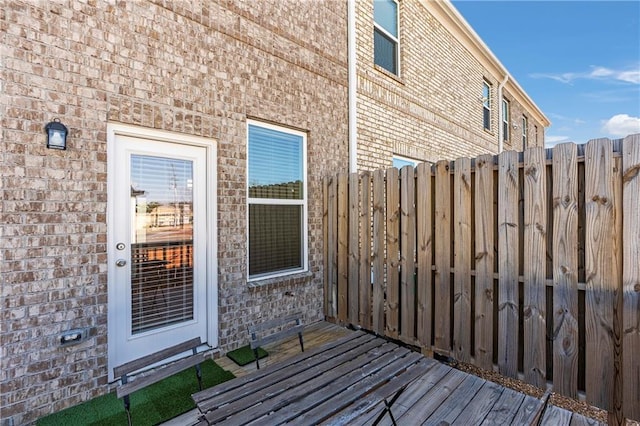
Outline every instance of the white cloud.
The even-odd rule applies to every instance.
[[[582,79],[612,80],[625,82],[629,83],[640,84],[640,68],[623,70],[615,70],[600,66],[593,66],[590,71],[580,72],[571,72],[555,74],[553,73],[539,73],[531,74],[531,78],[546,78],[569,84],[575,80]]]
[[[631,134],[640,133],[640,117],[632,117],[626,114],[618,114],[605,121],[602,130],[607,133],[614,136],[626,136]]]

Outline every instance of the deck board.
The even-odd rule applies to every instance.
[[[385,399],[390,400],[399,390],[404,389],[390,410],[398,424],[455,425],[529,424],[544,407],[543,401],[455,369],[394,342],[360,331],[340,329],[338,333],[332,335],[332,326],[312,325],[317,333],[305,339],[306,352],[300,352],[296,339],[279,348],[267,348],[274,357],[259,371],[246,366],[242,376],[194,395],[202,424],[277,424],[370,425],[383,412]],[[598,425],[595,421],[554,406],[548,405],[541,419],[541,425]],[[393,422],[386,413],[379,425],[388,425]]]

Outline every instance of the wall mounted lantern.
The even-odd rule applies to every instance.
[[[47,148],[53,149],[66,150],[66,139],[68,132],[68,130],[66,126],[60,122],[59,118],[55,118],[52,122],[50,122],[45,126],[45,130],[47,134]]]

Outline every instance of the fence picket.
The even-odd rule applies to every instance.
[[[498,259],[499,263],[498,302],[498,365],[500,373],[509,377],[517,377],[518,369],[519,280],[519,258],[518,254],[519,242],[519,216],[518,205],[520,197],[519,190],[519,174],[518,157],[516,151],[506,151],[499,154],[498,207]]]
[[[338,212],[337,216],[338,220],[337,234],[338,246],[338,267],[337,290],[338,320],[344,323],[347,321],[348,311],[347,298],[349,270],[348,269],[348,174],[338,174],[337,203]]]
[[[525,151],[524,180],[524,250],[524,302],[523,313],[524,319],[523,362],[524,378],[526,382],[542,388],[546,387],[546,283],[546,265],[547,215],[547,190],[545,156],[545,151],[541,148],[532,148]]]
[[[475,363],[482,368],[490,370],[493,364],[493,311],[494,291],[493,287],[494,273],[494,215],[493,204],[494,200],[493,185],[493,157],[489,155],[478,156],[476,163],[475,206],[475,267],[476,271],[475,288],[475,332],[474,347]]]
[[[385,174],[384,170],[378,170],[373,173],[373,245],[372,252],[373,282],[373,308],[372,323],[373,331],[381,335],[384,335],[384,319],[385,303],[384,299],[385,287],[385,213]]]
[[[624,333],[622,345],[623,352],[622,369],[624,373],[623,386],[623,411],[626,418],[640,420],[640,364],[638,357],[640,350],[640,261],[640,199],[640,134],[625,137],[623,144],[623,196],[624,202],[623,213],[623,295],[624,299],[622,329]]]
[[[616,217],[613,175],[613,158],[612,147],[608,139],[591,140],[586,146],[585,155],[585,213],[586,217],[585,266],[586,284],[585,307],[585,321],[586,343],[585,354],[587,371],[601,371],[603,376],[587,375],[585,383],[586,398],[589,403],[608,410],[613,408],[614,351],[613,338],[613,318],[619,277],[617,267],[619,254],[614,244],[614,239],[616,235],[615,222]]]
[[[406,166],[401,169],[401,237],[400,241],[401,247],[400,254],[401,265],[400,288],[400,294],[401,302],[400,306],[401,320],[400,324],[401,340],[413,344],[415,341],[415,274],[415,242],[416,238],[415,234],[416,230],[415,217],[415,179],[413,166]]]
[[[422,347],[431,349],[432,311],[432,254],[432,223],[431,218],[432,196],[431,173],[429,164],[421,163],[416,167],[416,204],[417,228],[417,337]]]
[[[435,202],[435,260],[435,297],[434,350],[443,354],[449,354],[451,350],[451,341],[450,337],[451,325],[451,309],[450,286],[451,264],[450,260],[451,246],[451,234],[450,229],[451,211],[450,184],[449,161],[438,161],[436,165],[435,183],[436,187]]]
[[[387,233],[387,261],[386,263],[387,293],[386,330],[388,336],[394,338],[398,338],[399,326],[399,257],[400,259],[399,246],[399,171],[395,168],[388,168],[386,175],[386,194],[387,210],[386,217],[387,221],[386,225]]]
[[[371,280],[371,176],[367,173],[363,173],[361,177],[360,210],[360,261],[359,265],[360,269],[359,274],[359,324],[366,329],[371,329],[371,289],[372,285]]]
[[[560,144],[553,148],[553,198],[554,202],[553,269],[554,290],[553,295],[553,379],[554,391],[573,398],[577,398],[578,360],[578,264],[577,254],[578,242],[578,221],[577,150],[575,144]]]
[[[453,341],[454,355],[457,360],[470,363],[471,357],[471,254],[472,247],[471,224],[472,213],[471,208],[471,189],[472,184],[471,177],[471,161],[467,158],[460,158],[455,161],[454,174],[454,210],[453,214],[454,228],[454,299],[453,316],[454,320]]]
[[[359,221],[360,215],[359,200],[360,202],[359,185],[360,180],[358,173],[353,173],[349,175],[349,186],[348,193],[349,205],[348,222],[349,226],[348,239],[349,254],[348,263],[348,282],[353,284],[348,286],[347,292],[348,308],[348,323],[355,325],[359,325],[359,297],[358,290],[360,263],[360,244],[359,237],[360,230]]]

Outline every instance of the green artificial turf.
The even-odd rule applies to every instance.
[[[135,392],[130,395],[132,423],[134,426],[153,425],[169,420],[196,407],[191,395],[199,390],[194,367],[190,368]],[[114,392],[47,416],[37,421],[37,426],[83,426],[87,425],[96,426],[127,425],[127,417],[122,399],[117,399]],[[221,368],[210,359],[201,364],[204,389],[234,378],[233,374]]]
[[[251,349],[249,345],[247,345],[227,353],[227,357],[234,361],[237,365],[243,366],[255,361],[253,350]],[[265,350],[259,347],[258,350],[258,358],[261,359],[269,355]]]

